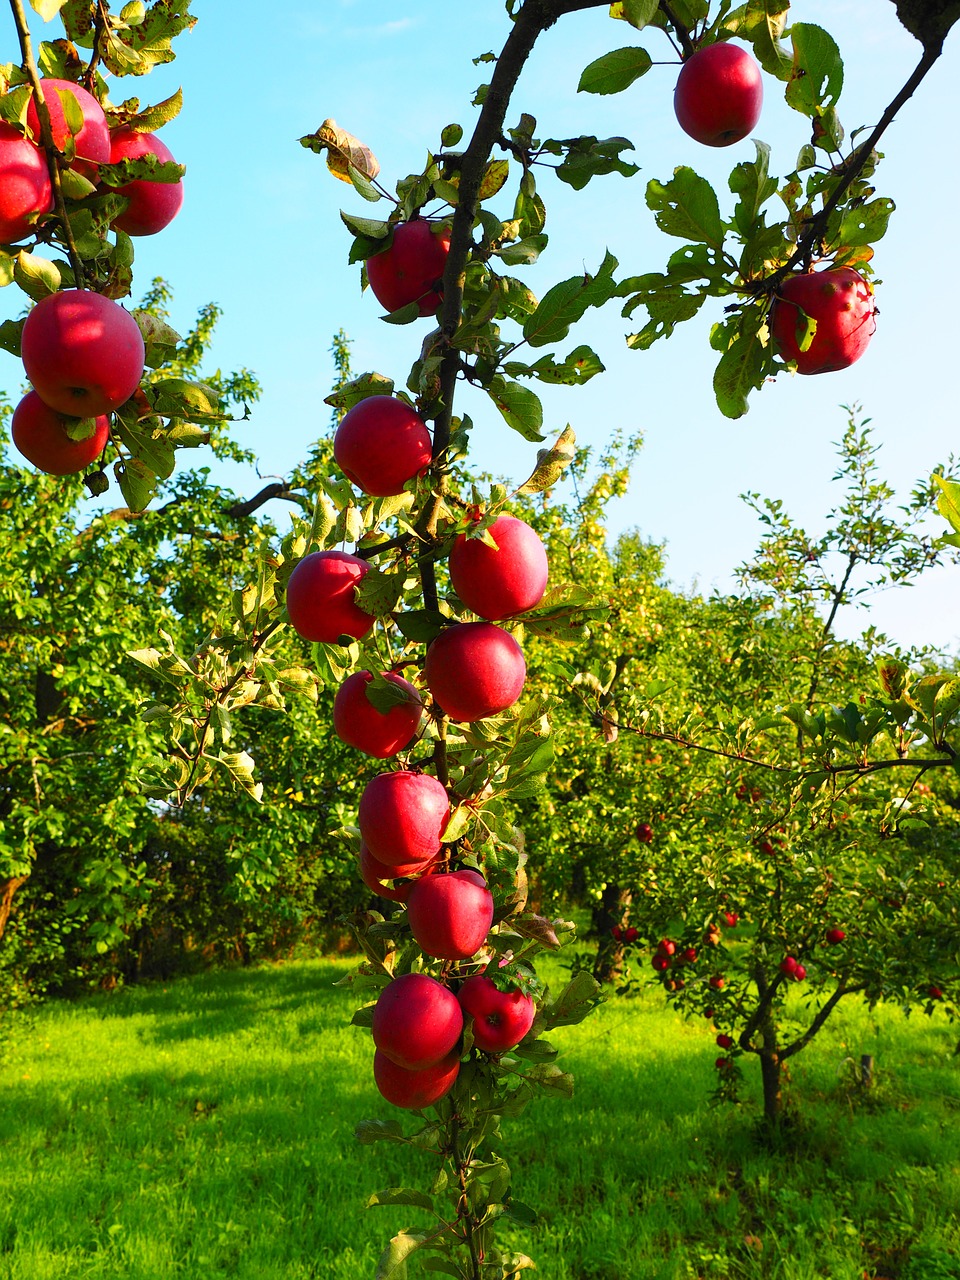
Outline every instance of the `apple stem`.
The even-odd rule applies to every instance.
[[[54,197],[57,218],[61,225],[70,263],[74,274],[76,288],[86,288],[82,261],[78,253],[71,226],[67,216],[59,169],[59,153],[54,143],[50,116],[44,97],[37,65],[34,57],[30,32],[22,0],[10,0],[23,60],[23,65],[29,77],[33,91],[41,133],[41,144],[46,156]]]

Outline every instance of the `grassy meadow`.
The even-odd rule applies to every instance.
[[[397,1229],[421,1224],[422,1210],[363,1207],[370,1192],[389,1185],[429,1185],[433,1171],[428,1155],[385,1144],[361,1148],[352,1135],[359,1119],[399,1114],[373,1088],[369,1034],[349,1025],[354,998],[332,984],[352,962],[327,958],[222,972],[47,1006],[0,1069],[0,1280],[373,1280],[380,1249]],[[574,1102],[542,1101],[505,1126],[516,1195],[541,1211],[541,1225],[512,1239],[536,1259],[544,1280],[821,1280],[947,1280],[960,1277],[960,1057],[954,1055],[958,1031],[940,1014],[931,1019],[849,1003],[808,1050],[792,1061],[788,1093],[802,1103],[803,1125],[791,1148],[773,1153],[755,1144],[756,1098],[739,1108],[708,1106],[717,1051],[708,1025],[681,1022],[653,995],[628,1001],[612,999],[584,1024],[552,1034],[578,1084]],[[866,1096],[854,1086],[848,1063],[864,1052],[876,1056],[877,1086]]]

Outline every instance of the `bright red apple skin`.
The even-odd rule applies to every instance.
[[[100,456],[109,436],[109,422],[106,416],[98,417],[93,435],[83,440],[73,440],[67,435],[61,415],[44,403],[33,390],[23,398],[14,412],[11,423],[11,435],[14,444],[23,456],[41,471],[60,476],[81,472]]]
[[[531,1028],[535,1014],[534,1000],[517,990],[506,992],[499,990],[489,978],[480,973],[467,979],[460,988],[458,998],[464,1013],[474,1016],[473,1035],[475,1046],[486,1052],[499,1053],[516,1046]]]
[[[450,810],[447,792],[440,782],[430,775],[403,771],[381,773],[367,783],[360,801],[358,819],[362,839],[376,860],[392,867],[431,860],[441,849],[441,836],[449,820]]]
[[[845,931],[839,928],[831,928],[825,933],[826,941],[831,945],[837,945],[843,942],[846,936]]]
[[[408,745],[419,727],[423,709],[419,693],[415,687],[395,673],[386,673],[385,678],[402,690],[406,697],[405,701],[394,706],[386,713],[380,712],[368,699],[365,690],[374,677],[370,671],[358,671],[349,676],[338,689],[333,705],[333,727],[341,740],[375,758],[386,759],[396,754]]]
[[[32,233],[38,217],[49,212],[53,209],[53,195],[47,163],[43,153],[9,124],[0,121],[0,243],[9,244],[24,238]]]
[[[486,620],[496,621],[534,608],[544,596],[548,575],[547,554],[542,542],[534,530],[522,520],[508,515],[500,515],[488,529],[497,545],[496,550],[477,538],[469,538],[463,534],[458,536],[449,557],[449,568],[452,586],[464,605]]]
[[[460,1058],[456,1051],[432,1066],[413,1071],[402,1068],[379,1050],[374,1055],[374,1078],[378,1089],[384,1098],[396,1106],[408,1109],[420,1110],[437,1102],[449,1092],[457,1078],[460,1068]]]
[[[843,267],[789,276],[782,284],[770,312],[770,329],[780,355],[787,361],[795,361],[798,374],[808,375],[836,371],[849,367],[863,355],[876,329],[873,292],[865,279],[852,268]],[[802,333],[804,322],[802,312],[817,321],[817,329],[807,351],[800,351],[797,328],[799,322]]]
[[[134,318],[117,303],[93,291],[72,289],[46,296],[29,312],[22,331],[21,354],[27,377],[43,401],[63,415],[78,417],[100,417],[118,408],[136,391],[143,373],[145,351],[143,338]]]
[[[414,301],[418,302],[419,315],[423,317],[434,313],[443,299],[439,284],[443,276],[450,245],[450,227],[436,225],[422,218],[395,226],[390,247],[366,261],[367,278],[374,295],[387,312],[393,312]]]
[[[762,108],[763,88],[760,66],[744,48],[722,41],[700,49],[684,62],[675,88],[674,105],[678,121],[685,132],[703,145],[718,147],[728,146],[746,137],[756,125]]]
[[[780,962],[779,968],[781,972],[788,976],[795,976],[798,968],[798,963],[795,957],[788,955]]]
[[[461,1036],[463,1024],[463,1013],[458,999],[449,989],[432,977],[419,973],[408,973],[391,981],[379,997],[373,1013],[372,1030],[375,1046],[393,1063],[407,1070],[420,1070],[438,1064],[452,1053]]]
[[[372,396],[364,399],[347,412],[337,428],[334,440],[334,458],[349,480],[370,496],[392,496],[402,493],[406,483],[426,470],[432,458],[432,441],[425,424],[412,408],[394,396]]]
[[[58,150],[63,151],[71,135],[64,113],[58,90],[71,93],[80,106],[84,121],[82,128],[75,138],[76,155],[79,160],[93,162],[87,165],[74,163],[73,167],[87,176],[95,174],[95,165],[110,161],[110,136],[104,112],[96,98],[85,89],[72,82],[54,78],[42,78],[41,84],[50,119],[54,143]],[[36,142],[40,142],[41,131],[36,104],[32,96],[27,110],[26,121]]]
[[[369,570],[369,564],[360,558],[338,550],[314,552],[303,558],[294,569],[288,581],[286,591],[286,605],[291,624],[302,638],[315,642],[334,643],[343,635],[362,639],[372,628],[375,618],[358,607],[354,600],[354,590]]]
[[[365,845],[361,844],[359,867],[361,878],[366,886],[377,896],[405,904],[413,887],[410,883],[393,886],[385,883],[390,880],[417,874],[430,865],[430,861],[394,867],[388,866],[375,859]]]
[[[425,953],[437,958],[451,960],[465,960],[475,955],[486,939],[493,920],[494,900],[483,877],[476,871],[465,869],[451,873],[431,875],[417,881],[410,892],[407,903],[407,913],[413,937]]]
[[[509,633],[490,622],[456,624],[444,630],[428,647],[424,671],[427,684],[435,700],[452,720],[468,723],[491,716],[512,706],[520,696],[525,682],[526,669],[522,649]]]
[[[138,179],[114,189],[116,194],[126,197],[129,202],[127,208],[113,220],[113,225],[132,237],[156,234],[168,226],[180,211],[183,201],[183,182],[168,183]],[[153,154],[162,162],[173,162],[174,158],[168,147],[154,134],[122,129],[111,135],[109,157],[110,164],[126,159],[137,159]]]

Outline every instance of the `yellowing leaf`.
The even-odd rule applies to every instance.
[[[379,163],[371,150],[351,134],[339,127],[331,117],[324,121],[314,136],[327,153],[327,166],[331,173],[340,180],[352,184],[349,171],[351,167],[358,171],[363,177],[371,180],[377,177],[380,170]]]

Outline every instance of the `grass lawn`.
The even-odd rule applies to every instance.
[[[369,1034],[349,1025],[354,999],[331,984],[352,966],[349,960],[319,959],[212,974],[48,1007],[0,1071],[0,1280],[208,1280],[373,1280],[379,1251],[396,1229],[424,1224],[422,1210],[363,1208],[368,1193],[393,1184],[428,1186],[433,1172],[428,1156],[388,1145],[358,1146],[352,1128],[362,1118],[397,1114],[372,1086]],[[758,1092],[744,1108],[708,1107],[717,1051],[708,1025],[680,1022],[653,994],[630,1002],[612,1000],[584,1024],[552,1034],[578,1084],[574,1102],[542,1101],[505,1126],[516,1194],[541,1212],[541,1226],[512,1240],[537,1260],[544,1280],[732,1280],[767,1277],[789,1280],[960,1280],[960,1058],[953,1054],[958,1031],[945,1020],[843,1005],[811,1048],[792,1061],[788,1092],[801,1103],[805,1125],[793,1148],[771,1154],[752,1139]],[[873,1053],[878,1085],[867,1097],[856,1092],[844,1062]]]

